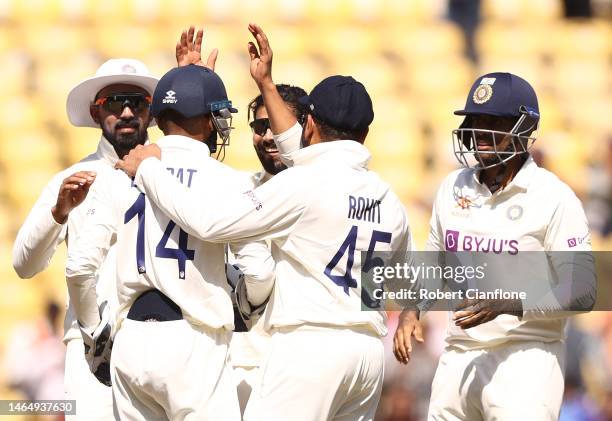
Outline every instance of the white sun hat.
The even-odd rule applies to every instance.
[[[99,128],[99,124],[94,121],[90,114],[90,105],[94,100],[96,94],[105,87],[114,84],[128,84],[141,87],[147,91],[152,96],[159,79],[151,74],[145,64],[135,59],[121,58],[117,59],[111,59],[102,64],[97,70],[94,76],[84,80],[75,86],[68,95],[66,108],[69,120],[72,125],[80,127],[90,127]],[[155,125],[155,119],[151,119],[150,127]]]

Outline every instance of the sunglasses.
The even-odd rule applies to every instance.
[[[134,113],[142,113],[148,110],[152,101],[152,97],[136,93],[122,93],[99,98],[94,103],[94,104],[102,107],[106,111],[119,116],[123,111],[125,107],[129,107]]]
[[[259,119],[256,119],[249,123],[250,126],[253,132],[258,135],[264,137],[267,132],[267,131],[270,127],[270,122],[268,118],[263,118]]]

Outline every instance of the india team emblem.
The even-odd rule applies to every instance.
[[[463,196],[459,196],[457,199],[457,206],[461,208],[462,209],[468,209],[471,205],[472,207],[473,203],[472,200],[468,197]]]
[[[513,221],[517,220],[521,218],[523,214],[523,209],[521,206],[517,205],[512,205],[514,206],[509,207],[507,211],[507,218]]]
[[[485,103],[491,99],[493,92],[493,87],[489,84],[481,84],[475,89],[473,96],[473,101],[477,104],[481,104]]]

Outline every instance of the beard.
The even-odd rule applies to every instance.
[[[127,121],[118,121],[113,130],[109,130],[107,127],[103,126],[102,129],[104,137],[109,141],[114,148],[120,159],[132,149],[138,145],[142,145],[147,141],[148,137],[147,128],[142,125],[137,119]],[[123,128],[132,128],[136,130],[131,133],[118,133],[118,131]]]
[[[265,171],[272,175],[275,175],[284,170],[287,169],[287,166],[281,162],[280,158],[275,158],[269,155],[264,149],[264,145],[255,146],[256,153]]]

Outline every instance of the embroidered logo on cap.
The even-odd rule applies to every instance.
[[[132,65],[128,64],[124,64],[126,65],[122,66],[122,72],[125,73],[136,73],[136,69]]]
[[[166,92],[166,96],[163,100],[162,103],[167,104],[165,103],[169,103],[172,104],[177,103],[178,100],[175,97],[176,92],[172,90],[170,90]]]
[[[477,104],[481,104],[485,103],[491,99],[493,92],[493,87],[489,84],[480,84],[474,92],[473,97],[473,101]]]

